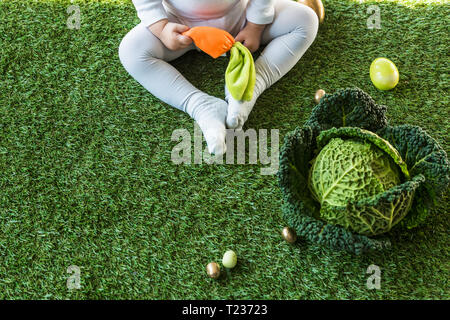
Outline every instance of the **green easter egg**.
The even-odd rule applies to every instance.
[[[227,250],[229,251],[226,251],[223,257],[222,262],[223,266],[230,269],[235,267],[237,263],[237,256],[235,252],[231,250]]]
[[[372,63],[370,69],[370,76],[371,80],[375,87],[381,90],[390,90],[394,88],[398,84],[399,80],[399,73],[397,68],[394,63],[390,60],[386,58],[376,58]]]

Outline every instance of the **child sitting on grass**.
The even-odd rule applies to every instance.
[[[119,56],[124,67],[134,78],[152,94],[166,103],[189,114],[198,124],[204,135],[210,153],[220,155],[226,152],[225,136],[226,128],[241,129],[248,117],[257,99],[263,92],[287,73],[299,60],[315,39],[319,21],[316,14],[311,8],[290,0],[133,0],[141,22],[125,36],[120,45]],[[195,26],[210,26],[226,30],[253,53],[262,44],[268,44],[255,62],[256,82],[252,101],[236,101],[225,88],[225,101],[207,94],[196,88],[179,73],[169,62],[195,48],[191,38],[180,34]]]

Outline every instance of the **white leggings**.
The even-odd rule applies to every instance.
[[[121,62],[130,75],[155,96],[166,103],[188,113],[195,119],[195,104],[198,99],[190,99],[199,94],[204,94],[183,77],[180,72],[167,62],[174,60],[190,50],[195,49],[193,45],[182,50],[172,51],[166,48],[163,43],[146,28],[143,24],[139,24],[126,35],[120,44],[119,55]],[[255,63],[257,67],[257,85],[259,82],[259,95],[288,72],[299,60],[315,39],[318,27],[318,18],[312,9],[291,0],[277,0],[275,6],[275,15],[273,23],[266,27],[262,36],[262,44],[268,44]],[[233,11],[226,17],[214,20],[192,21],[169,13],[169,21],[184,24],[190,27],[202,25],[208,25],[218,27],[226,30],[234,36],[245,26],[245,8],[237,13]]]

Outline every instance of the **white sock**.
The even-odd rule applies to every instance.
[[[225,141],[226,133],[225,121],[227,113],[228,104],[223,100],[206,94],[201,92],[197,92],[189,98],[188,106],[185,111],[196,121],[202,131],[210,153],[216,155],[223,155],[226,151],[226,145]]]
[[[266,88],[270,86],[269,81],[265,80],[268,76],[264,72],[267,67],[263,67],[262,64],[264,58],[261,56],[255,63],[256,75],[256,79],[254,91],[252,99],[248,101],[237,100],[232,97],[226,86],[225,87],[225,99],[228,103],[228,110],[227,114],[226,123],[227,127],[231,129],[241,130],[258,98]]]
[[[228,111],[226,120],[226,124],[228,128],[232,129],[241,130],[243,126],[246,121],[256,102],[256,95],[254,95],[251,101],[235,100],[230,94],[226,88],[226,100],[228,103]]]

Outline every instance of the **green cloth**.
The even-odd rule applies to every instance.
[[[250,51],[240,42],[235,42],[230,51],[230,60],[225,75],[225,79],[226,85],[233,98],[237,100],[242,100],[249,101],[252,99],[255,85],[256,75],[253,57]]]

